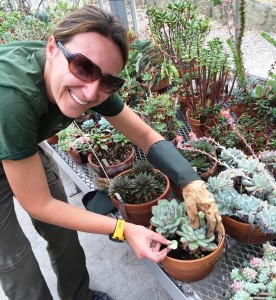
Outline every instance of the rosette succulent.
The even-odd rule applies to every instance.
[[[164,237],[168,238],[172,238],[179,226],[183,223],[185,219],[186,208],[184,202],[178,203],[174,198],[170,201],[163,199],[158,200],[158,205],[152,207],[152,212],[153,216],[150,222],[155,227],[155,231],[161,233]]]
[[[272,300],[276,299],[276,277],[275,279],[276,271],[276,247],[267,242],[267,243],[263,245],[263,256],[260,258],[256,257],[252,257],[248,260],[243,262],[243,266],[240,268],[234,268],[229,275],[228,285],[228,289],[226,293],[226,299],[234,300],[257,299],[261,299]],[[264,298],[261,296],[265,296]]]

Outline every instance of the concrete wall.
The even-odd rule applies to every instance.
[[[253,28],[267,32],[276,33],[276,0],[246,0],[246,27],[249,29]],[[200,12],[204,14],[213,18],[214,19],[223,21],[223,18],[217,7],[215,8],[212,0],[188,0],[191,2],[198,5]],[[148,3],[156,3],[160,7],[164,7],[170,1],[166,0],[148,0]]]

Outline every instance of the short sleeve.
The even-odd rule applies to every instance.
[[[0,86],[0,93],[1,96],[0,101],[0,121],[0,159],[6,159],[17,160],[29,157],[37,152],[37,135],[38,121],[33,108],[30,103],[26,100],[21,92],[13,88]]]
[[[124,104],[124,103],[120,96],[116,93],[117,94],[112,94],[109,98],[99,105],[93,108],[94,111],[102,115],[102,116],[106,116],[109,117],[114,116],[118,114],[123,110]]]

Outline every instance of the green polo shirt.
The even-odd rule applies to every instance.
[[[37,152],[39,143],[69,125],[74,120],[63,115],[57,106],[53,105],[48,101],[43,73],[45,64],[45,51],[46,43],[43,41],[30,41],[28,42],[18,42],[2,45],[0,45],[0,160],[4,159],[19,160],[31,156]],[[110,96],[107,100],[93,110],[105,116],[113,116],[119,113],[123,108],[124,103],[118,95],[115,94]]]

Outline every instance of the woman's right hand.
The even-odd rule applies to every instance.
[[[125,224],[124,235],[127,241],[132,248],[134,252],[139,259],[143,259],[146,258],[154,262],[154,263],[158,263],[164,259],[167,255],[170,249],[167,247],[161,250],[160,251],[161,245],[169,246],[171,242],[161,235],[142,226],[126,222]]]

